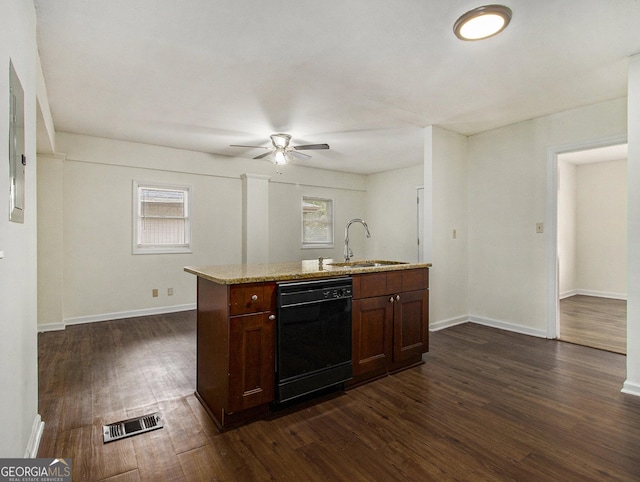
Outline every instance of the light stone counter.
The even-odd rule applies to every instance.
[[[219,284],[236,284],[260,282],[296,280],[331,277],[344,275],[392,271],[431,267],[431,263],[403,263],[362,267],[354,267],[353,265],[366,263],[373,264],[382,262],[378,260],[364,260],[352,261],[349,265],[330,259],[326,259],[320,264],[318,259],[290,262],[259,264],[218,265],[197,267],[185,267],[184,271]]]

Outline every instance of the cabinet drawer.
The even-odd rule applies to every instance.
[[[261,312],[275,310],[275,283],[249,283],[245,284],[231,285],[229,292],[229,305],[230,315],[237,315]]]
[[[357,299],[373,297],[387,294],[387,277],[386,273],[372,273],[370,274],[359,274],[353,276],[353,298]]]
[[[428,280],[429,272],[428,268],[419,268],[421,269],[402,270],[402,288],[398,291],[410,291],[417,290],[428,289],[429,285]]]
[[[417,269],[411,269],[355,275],[353,277],[353,295],[354,299],[358,299],[395,294],[400,292],[424,289],[428,288],[428,268],[419,268]]]

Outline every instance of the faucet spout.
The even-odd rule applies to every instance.
[[[351,257],[353,257],[353,253],[349,246],[349,229],[352,223],[358,223],[362,224],[365,230],[366,235],[367,239],[371,237],[367,224],[364,220],[359,218],[351,219],[346,225],[345,230],[345,245],[344,252],[345,262],[349,262]]]

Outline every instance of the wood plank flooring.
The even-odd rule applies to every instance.
[[[560,340],[623,354],[626,354],[626,336],[627,332],[626,321],[627,313],[625,300],[621,300],[590,296],[576,295],[560,300]]]
[[[65,331],[39,334],[40,412],[46,424],[38,456],[73,458],[73,480],[104,481],[304,481],[461,480],[567,481],[640,480],[640,398],[620,393],[625,377],[625,356],[557,341],[525,336],[468,323],[431,334],[431,352],[425,355],[426,364],[333,396],[329,396],[225,433],[219,433],[195,397],[195,312],[69,326]],[[163,413],[165,428],[103,445],[101,425],[155,411]]]

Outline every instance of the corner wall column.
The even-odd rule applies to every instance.
[[[242,263],[267,263],[269,259],[269,176],[250,174],[241,174],[243,186],[243,215],[242,223],[243,227],[242,244]]]
[[[627,217],[628,235],[627,256],[627,287],[628,291],[627,310],[627,378],[621,391],[635,395],[640,396],[640,192],[637,188],[640,184],[640,55],[636,55],[630,58],[628,75],[627,122],[628,145],[627,184]]]

